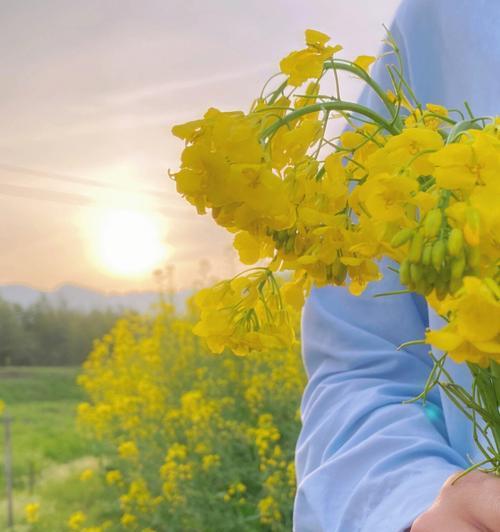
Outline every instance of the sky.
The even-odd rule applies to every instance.
[[[133,235],[143,222],[153,224],[162,248],[156,259],[158,266],[174,266],[175,287],[186,288],[209,268],[218,277],[232,276],[239,264],[231,251],[231,237],[207,216],[201,217],[178,195],[167,171],[177,169],[182,143],[170,134],[172,125],[196,119],[212,106],[224,110],[247,109],[268,77],[277,71],[280,58],[303,46],[303,31],[309,27],[325,32],[345,48],[341,56],[352,59],[360,54],[376,55],[384,35],[383,24],[390,25],[399,0],[341,0],[87,0],[81,3],[64,0],[28,0],[0,3],[0,44],[3,76],[0,91],[0,284],[22,284],[48,290],[68,282],[104,291],[146,290],[155,286],[151,270],[137,272],[110,267],[103,256],[113,254],[119,262],[120,252],[103,237],[103,228],[125,227],[124,235],[108,234],[129,250],[138,245],[135,260],[147,259],[149,250]],[[343,96],[356,99],[359,89],[347,79]]]

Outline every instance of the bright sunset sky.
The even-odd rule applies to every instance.
[[[21,283],[48,290],[67,281],[102,290],[151,289],[154,264],[174,263],[176,286],[187,287],[198,272],[200,259],[210,259],[214,274],[229,275],[236,264],[228,250],[231,238],[207,217],[200,217],[175,193],[175,185],[167,176],[167,168],[176,169],[182,144],[170,134],[171,125],[200,117],[210,105],[226,110],[247,109],[266,79],[278,69],[279,60],[290,51],[302,47],[305,28],[319,29],[344,46],[343,56],[353,58],[361,53],[376,54],[384,34],[382,24],[390,24],[398,0],[244,0],[84,0],[29,0],[0,3],[0,48],[2,52],[2,80],[0,92],[0,284]]]

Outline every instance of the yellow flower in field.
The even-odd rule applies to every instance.
[[[335,53],[341,50],[342,46],[325,46],[330,39],[326,34],[313,30],[305,30],[307,48],[299,51],[292,52],[280,62],[280,68],[283,73],[289,76],[288,83],[294,86],[298,86],[309,79],[319,78],[323,70],[323,63]]]
[[[246,493],[247,488],[245,484],[241,482],[230,484],[226,492],[223,497],[224,502],[228,502],[235,498],[238,498],[240,502],[242,499],[242,494]],[[244,503],[244,497],[243,500]]]
[[[39,515],[40,505],[41,504],[32,502],[27,504],[24,509],[25,510],[25,514],[26,520],[29,524],[33,524],[39,521]]]
[[[132,460],[138,458],[139,452],[135,442],[131,441],[127,441],[120,444],[118,448],[118,452],[120,456],[125,459],[130,459]]]
[[[296,485],[296,472],[295,465],[294,461],[290,461],[287,466],[287,472],[288,482],[289,486],[293,489],[295,489]]]
[[[68,519],[67,524],[70,530],[78,531],[86,520],[86,515],[81,511],[77,511],[70,515]]]
[[[123,478],[121,472],[118,470],[111,470],[107,472],[105,477],[107,484],[111,485],[118,484],[122,483]]]
[[[202,485],[211,506],[224,505],[223,496],[211,484],[212,473],[228,487],[232,487],[230,499],[235,511],[243,506],[257,513],[257,504],[233,478],[258,478],[260,467],[264,465],[266,478],[279,469],[281,476],[274,475],[266,488],[262,477],[263,493],[274,496],[283,515],[288,515],[292,497],[285,466],[293,457],[293,449],[286,442],[293,441],[300,420],[283,422],[282,413],[297,409],[305,378],[297,350],[275,350],[264,347],[260,354],[249,353],[248,358],[212,357],[193,334],[191,321],[175,318],[169,309],[163,308],[156,317],[130,316],[120,321],[106,337],[97,343],[84,368],[85,379],[79,380],[89,395],[89,401],[83,411],[85,423],[103,430],[98,437],[114,443],[116,458],[121,444],[141,441],[140,453],[146,457],[140,469],[145,478],[139,478],[135,468],[132,478],[116,469],[107,472],[105,478],[107,485],[118,485],[120,490],[109,489],[123,513],[138,517],[130,528],[118,522],[113,525],[121,530],[141,530],[139,515],[158,520],[167,515],[176,522],[182,514],[198,512],[193,496]],[[251,312],[258,289],[253,285],[267,279],[259,269],[253,277],[233,280],[200,295],[200,300],[216,309],[221,305],[240,305]],[[261,330],[274,341],[274,335],[264,323],[265,310],[258,308]],[[276,417],[265,416],[260,420],[257,433],[249,433],[254,428],[254,419],[264,408]],[[259,451],[257,462],[241,461],[241,451],[246,448],[250,455]],[[277,313],[275,296],[268,293],[270,309]],[[216,530],[218,526],[203,512],[201,517],[211,522],[208,528]],[[166,448],[163,456],[158,456],[158,443]],[[246,342],[251,333],[244,331],[242,336]],[[232,467],[220,468],[222,460]],[[240,416],[242,411],[252,412],[250,416]],[[139,424],[129,422],[131,417],[139,420]],[[278,450],[279,439],[284,443]],[[77,531],[83,532],[85,523]]]
[[[271,525],[282,522],[282,515],[280,511],[279,506],[277,502],[271,495],[260,500],[258,504],[258,507],[260,515],[260,520],[263,524],[267,525]]]
[[[202,457],[202,468],[204,471],[208,471],[212,469],[217,468],[220,464],[220,456],[216,454],[210,454]]]
[[[80,477],[79,477],[81,481],[87,481],[91,479],[94,475],[94,471],[92,469],[88,468],[81,472]]]
[[[2,400],[0,400],[0,415],[2,415],[5,410],[5,402]]]
[[[120,520],[120,522],[123,526],[128,527],[135,525],[137,521],[137,517],[135,515],[128,513],[124,513],[126,514],[123,514]]]
[[[246,487],[242,482],[239,482],[235,484],[234,487],[236,493],[245,493],[247,488]]]
[[[205,442],[201,442],[197,444],[194,450],[195,453],[202,455],[209,453],[209,448]]]

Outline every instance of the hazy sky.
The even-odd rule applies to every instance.
[[[0,284],[21,283],[47,289],[68,281],[103,290],[143,289],[152,285],[151,276],[116,277],[97,265],[92,253],[93,221],[107,208],[136,209],[154,214],[169,249],[169,262],[176,265],[176,285],[185,287],[196,274],[200,259],[210,259],[214,271],[223,276],[231,271],[230,238],[207,217],[199,217],[175,192],[175,184],[166,176],[167,168],[176,169],[182,144],[170,135],[171,125],[199,117],[211,105],[225,110],[246,109],[268,76],[276,72],[280,58],[303,45],[303,31],[307,28],[320,29],[344,46],[344,56],[352,58],[361,53],[376,54],[384,34],[382,23],[389,24],[399,0],[306,0],[84,0],[25,0],[0,2],[0,48],[2,52],[2,80],[0,90]],[[356,97],[356,89],[350,87],[352,97]]]

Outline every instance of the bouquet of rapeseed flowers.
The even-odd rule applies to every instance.
[[[386,91],[368,73],[375,58],[363,55],[351,61],[336,57],[342,47],[329,45],[330,37],[318,31],[306,30],[306,48],[291,53],[280,62],[281,80],[273,77],[247,112],[209,109],[201,119],[175,126],[172,133],[186,142],[179,170],[173,174],[178,192],[202,214],[210,212],[215,222],[234,234],[234,244],[242,263],[255,266],[232,279],[200,291],[195,298],[201,314],[195,331],[216,354],[227,348],[240,355],[253,351],[290,346],[295,340],[294,319],[312,285],[346,285],[352,294],[359,295],[369,283],[381,279],[378,263],[385,258],[393,261],[405,292],[418,292],[446,322],[440,330],[428,330],[425,339],[419,339],[445,353],[441,358],[434,356],[434,367],[421,398],[435,385],[441,386],[451,399],[473,422],[474,434],[485,459],[479,465],[500,475],[500,282],[499,262],[500,240],[500,118],[475,116],[465,102],[464,112],[419,102],[405,78],[396,41],[386,37],[396,61],[387,67],[392,87]],[[345,71],[372,88],[386,112],[382,113],[340,97],[339,75]],[[443,367],[445,357],[467,364],[474,380],[470,391],[455,383]],[[331,135],[330,121],[341,119],[347,125],[341,134]],[[282,283],[280,272],[292,272],[288,282]]]

